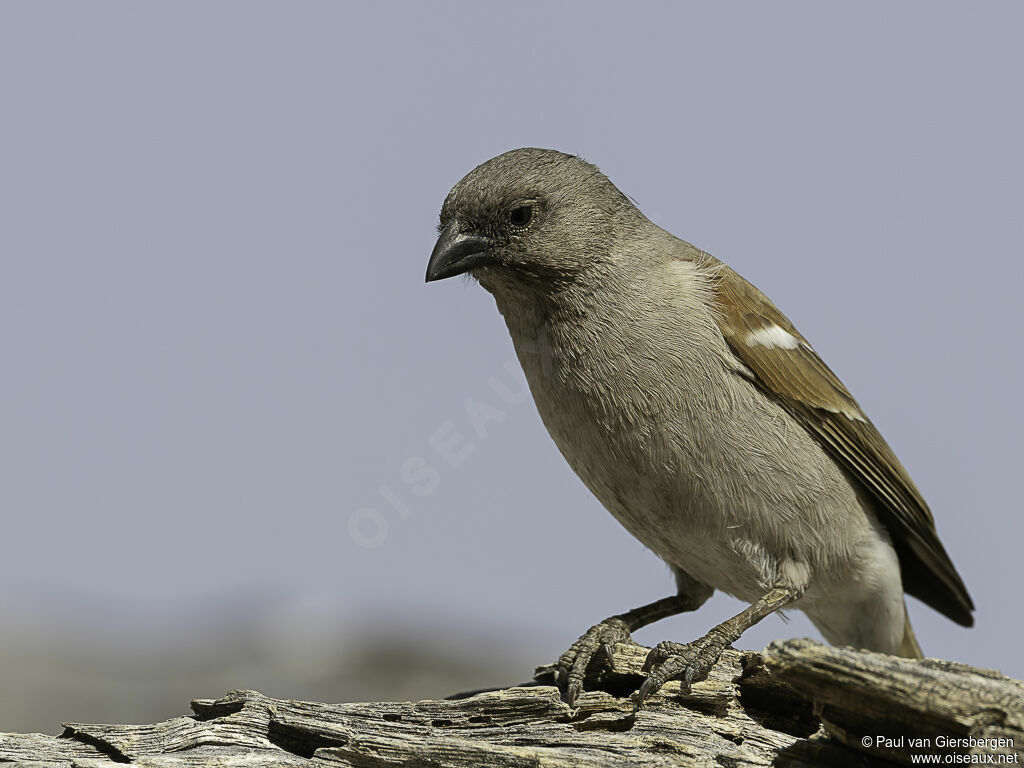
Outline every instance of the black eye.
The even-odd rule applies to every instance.
[[[513,208],[509,213],[509,222],[516,227],[524,227],[528,226],[532,219],[533,215],[533,210],[532,206],[526,205]]]

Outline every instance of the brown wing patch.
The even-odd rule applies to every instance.
[[[727,266],[716,261],[718,280],[714,289],[719,311],[719,327],[734,353],[749,367],[759,387],[786,407],[823,446],[877,501],[876,513],[889,532],[900,559],[905,590],[960,624],[971,626],[973,602],[939,539],[928,506],[910,477],[880,433],[865,416],[851,394],[786,317],[760,291]]]

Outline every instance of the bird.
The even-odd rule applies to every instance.
[[[578,156],[548,149],[518,148],[497,156],[474,168],[451,189],[441,206],[438,237],[426,269],[427,283],[466,274],[492,295],[507,327],[541,420],[566,461],[602,505],[636,538],[669,566],[677,582],[674,594],[605,619],[589,628],[555,663],[556,679],[571,707],[579,699],[587,666],[609,656],[615,643],[632,641],[632,632],[665,617],[700,608],[717,589],[742,600],[748,607],[691,642],[662,641],[650,650],[643,665],[647,677],[634,696],[634,713],[669,680],[679,680],[683,690],[706,678],[725,649],[764,617],[786,609],[802,610],[829,643],[913,658],[923,657],[907,614],[905,594],[912,595],[958,624],[972,626],[974,603],[937,533],[932,513],[911,477],[853,396],[794,325],[761,291],[720,260],[651,222],[596,166]]]

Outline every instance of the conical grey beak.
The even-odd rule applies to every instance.
[[[494,262],[489,250],[496,244],[490,239],[480,235],[459,232],[459,221],[453,219],[443,229],[431,254],[426,273],[426,283],[458,275],[477,267]]]

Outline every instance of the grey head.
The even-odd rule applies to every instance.
[[[426,274],[427,283],[469,272],[491,291],[500,283],[535,283],[548,287],[573,280],[580,272],[606,264],[617,232],[622,232],[622,224],[636,218],[643,219],[631,202],[593,165],[573,155],[547,149],[525,148],[509,151],[478,166],[455,185],[444,202],[440,216],[440,235],[431,255]]]

